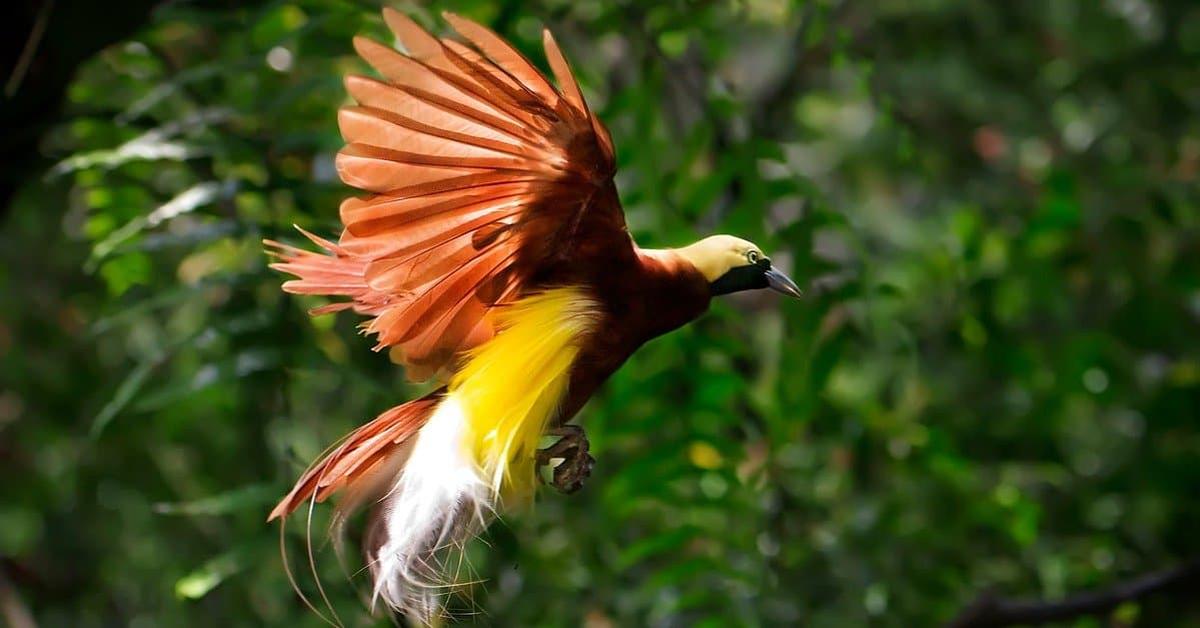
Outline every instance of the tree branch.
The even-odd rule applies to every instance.
[[[1200,557],[1196,557],[1178,566],[1142,575],[1103,589],[1077,593],[1058,600],[1026,599],[1007,599],[985,591],[946,626],[949,628],[993,628],[1014,625],[1036,625],[1107,613],[1126,602],[1141,599],[1150,595],[1190,584],[1193,590],[1200,585]]]

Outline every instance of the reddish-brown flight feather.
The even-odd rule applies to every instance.
[[[544,43],[559,89],[515,49],[485,27],[449,13],[445,18],[470,44],[435,38],[402,14],[386,9],[384,19],[400,42],[402,52],[365,38],[355,38],[355,48],[383,79],[349,76],[345,86],[357,103],[340,111],[339,125],[347,145],[337,156],[337,169],[344,182],[372,194],[345,200],[340,211],[345,230],[337,244],[309,236],[324,252],[312,253],[276,243],[268,243],[280,260],[274,267],[299,277],[283,286],[288,292],[349,297],[349,301],[315,309],[318,313],[349,309],[375,317],[363,327],[407,367],[410,378],[422,379],[452,366],[456,355],[491,338],[490,310],[530,289],[545,264],[569,259],[584,212],[607,212],[615,215],[598,223],[619,233],[625,227],[614,195],[597,194],[610,184],[614,166],[611,139],[589,110],[564,56],[547,32]]]
[[[332,493],[369,475],[394,452],[396,447],[408,441],[426,421],[442,394],[440,390],[426,396],[390,409],[351,433],[327,455],[308,469],[269,515],[268,520],[287,515],[311,498],[321,502]]]

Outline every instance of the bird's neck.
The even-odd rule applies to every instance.
[[[677,249],[646,249],[638,248],[637,252],[643,286],[643,297],[651,308],[655,320],[654,335],[659,335],[693,320],[708,308],[710,297],[708,283],[702,272]]]
[[[651,339],[669,332],[693,320],[707,309],[710,299],[708,284],[697,270],[671,250],[644,249],[634,246],[634,255],[598,265],[590,283],[593,290],[606,311],[606,316],[592,341],[583,347],[577,363],[587,366],[574,369],[566,397],[561,406],[560,419],[565,420],[574,415],[600,384],[610,376],[640,346]]]
[[[691,261],[679,251],[683,249],[657,249],[636,247],[636,252],[643,271],[649,275],[661,275],[665,276],[684,275],[699,271]]]

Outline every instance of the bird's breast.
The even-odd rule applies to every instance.
[[[547,290],[522,298],[499,312],[497,323],[502,330],[492,339],[469,353],[449,384],[447,399],[454,403],[465,424],[466,448],[493,489],[510,501],[532,494],[534,452],[547,425],[553,421],[568,389],[572,371],[587,339],[593,337],[601,321],[596,303],[583,287],[561,287]]]
[[[569,420],[607,379],[642,345],[693,320],[707,310],[710,300],[707,282],[695,270],[652,261],[625,268],[621,266],[606,268],[604,273],[590,282],[602,314],[593,332],[588,336],[575,359],[570,384],[557,421],[561,423]]]

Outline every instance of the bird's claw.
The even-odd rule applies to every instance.
[[[563,459],[560,463],[553,467],[551,485],[564,494],[571,494],[582,488],[584,482],[590,475],[595,461],[589,453],[589,442],[583,429],[576,425],[563,425],[551,430],[548,434],[561,437],[558,441],[549,447],[539,450],[537,454],[538,467],[549,465],[554,458]]]

